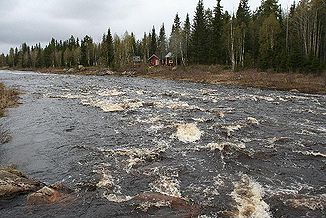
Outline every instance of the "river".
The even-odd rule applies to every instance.
[[[0,80],[10,87],[18,88],[23,92],[19,106],[8,110],[8,116],[0,119],[2,127],[10,132],[12,140],[0,146],[0,166],[14,165],[29,176],[47,184],[61,183],[74,190],[75,200],[61,204],[34,206],[26,205],[25,196],[0,202],[0,217],[189,217],[189,209],[175,206],[163,201],[136,201],[134,197],[144,193],[158,193],[184,200],[201,208],[198,217],[326,217],[326,96],[219,85],[212,85],[132,77],[59,75],[23,72],[0,71]]]

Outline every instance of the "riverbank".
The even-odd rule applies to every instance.
[[[167,67],[147,67],[143,66],[139,67],[130,67],[116,71],[112,71],[107,68],[91,67],[85,67],[65,69],[59,68],[26,69],[13,69],[16,70],[27,70],[36,71],[44,73],[67,74],[90,75],[98,75],[102,76],[107,75],[130,76],[134,76],[150,78],[156,78],[172,80],[186,81],[200,83],[234,85],[238,86],[287,91],[294,91],[315,94],[326,94],[326,73],[316,74],[290,73],[267,72],[263,72],[256,70],[246,70],[237,72],[233,72],[222,66],[207,66],[200,65],[196,66],[182,67],[177,68]]]
[[[4,116],[5,112],[5,109],[11,107],[15,106],[17,104],[18,100],[19,96],[18,98],[19,93],[18,90],[7,88],[4,84],[0,82],[0,117]]]

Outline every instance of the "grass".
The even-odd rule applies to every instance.
[[[214,84],[219,84],[234,85],[248,87],[253,87],[265,89],[284,90],[290,91],[291,90],[295,90],[306,93],[311,93],[326,94],[326,73],[320,74],[287,73],[267,72],[262,72],[255,70],[246,70],[237,72],[233,72],[220,66],[215,65],[211,66],[192,66],[184,68],[182,67],[173,70],[168,68],[162,67],[152,68],[145,73],[140,71],[135,75],[140,76],[176,80],[182,80],[194,82]]]
[[[0,83],[0,117],[2,117],[6,114],[5,113],[6,108],[12,107],[16,105],[18,102],[18,98],[19,93],[18,90],[14,89],[7,88],[3,83]]]
[[[18,97],[19,93],[17,90],[8,88],[2,83],[0,83],[0,118],[4,116],[6,108],[15,106],[18,102]],[[0,144],[3,144],[9,142],[11,139],[10,133],[0,124]]]

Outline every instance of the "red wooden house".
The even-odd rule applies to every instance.
[[[160,65],[160,61],[159,57],[154,54],[148,59],[150,66],[156,66]]]

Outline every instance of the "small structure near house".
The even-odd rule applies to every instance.
[[[156,66],[160,65],[160,61],[159,57],[154,54],[148,59],[150,66]]]
[[[165,62],[164,60],[165,63],[164,64],[168,66],[173,66],[174,64],[172,54],[170,51],[165,57]]]
[[[141,63],[141,57],[139,56],[133,56],[133,64],[136,65],[140,65]]]
[[[142,62],[141,61],[141,57],[139,56],[134,56],[133,58],[133,62],[136,63]]]

